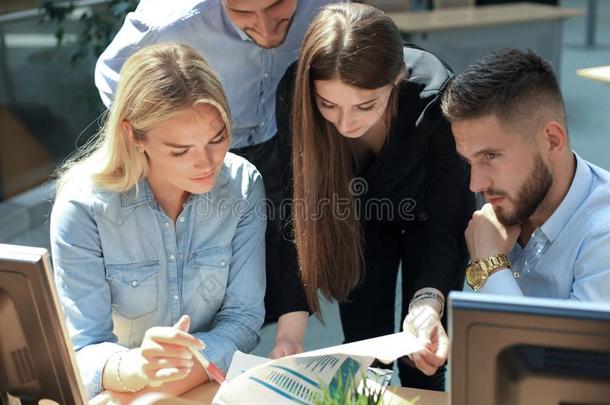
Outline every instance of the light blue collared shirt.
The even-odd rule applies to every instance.
[[[221,0],[178,0],[172,1],[142,0],[135,11],[128,14],[122,27],[110,45],[98,59],[95,71],[95,82],[105,106],[109,106],[113,100],[121,68],[126,59],[139,49],[152,44],[171,41],[186,43],[201,53],[218,75],[226,93],[231,111],[233,131],[231,148],[239,148],[262,143],[273,137],[277,131],[275,116],[275,102],[277,86],[287,67],[297,59],[300,45],[305,32],[313,18],[321,7],[338,0],[298,0],[297,8],[285,41],[278,48],[264,49],[257,45],[228,18]]]
[[[226,371],[235,351],[250,352],[259,341],[258,333],[264,319],[265,269],[264,239],[266,219],[262,178],[253,165],[242,158],[228,152],[214,188],[208,193],[189,196],[175,224],[159,206],[146,180],[140,181],[137,194],[135,187],[127,193],[111,192],[89,184],[68,184],[57,198],[51,215],[51,242],[55,279],[77,360],[88,396],[96,395],[102,388],[102,371],[106,362],[114,353],[139,346],[146,331],[153,326],[172,326],[185,313],[191,317],[191,333],[206,343],[205,356]]]
[[[568,192],[556,210],[534,233],[524,248],[517,243],[509,255],[513,268],[496,272],[488,279],[481,291],[487,293],[570,299],[585,301],[610,301],[610,173],[588,162],[574,154],[576,161],[576,172]]]

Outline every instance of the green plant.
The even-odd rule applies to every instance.
[[[42,22],[56,24],[55,36],[59,46],[65,41],[66,25],[69,19],[77,10],[82,12],[78,18],[82,27],[77,37],[76,49],[71,56],[71,62],[76,63],[92,54],[96,59],[109,44],[120,27],[128,12],[135,10],[139,0],[109,0],[99,5],[79,9],[79,1],[72,1],[59,3],[52,0],[43,0],[41,4]]]
[[[356,383],[354,378],[349,378],[344,382],[342,376],[338,375],[336,383],[328,385],[322,384],[322,392],[314,401],[314,405],[415,405],[419,397],[409,400],[404,399],[399,401],[394,400],[390,403],[386,403],[384,398],[387,388],[370,382],[363,375],[362,378],[363,383],[360,389]]]

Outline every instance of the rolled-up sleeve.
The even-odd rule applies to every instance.
[[[265,273],[265,247],[266,207],[264,203],[265,193],[261,176],[256,172],[237,228],[232,241],[233,254],[229,271],[229,276],[224,299],[216,318],[215,326],[208,332],[194,333],[206,343],[205,356],[226,373],[235,351],[250,352],[259,342],[259,331],[262,325],[265,313],[264,300],[266,282]]]
[[[104,262],[98,230],[91,208],[78,201],[66,198],[57,200],[54,205],[51,217],[51,243],[55,281],[60,301],[67,323],[68,328],[87,395],[91,397],[102,391],[102,372],[107,360],[112,354],[127,349],[117,343],[117,338],[113,333],[112,311],[110,290],[105,277]]]

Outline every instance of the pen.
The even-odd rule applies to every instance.
[[[208,374],[210,376],[216,381],[221,384],[225,382],[226,378],[222,372],[215,364],[211,362],[206,359],[202,352],[194,348],[190,347],[190,350],[195,358],[198,360]]]

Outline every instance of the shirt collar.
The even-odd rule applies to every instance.
[[[548,219],[539,227],[550,242],[554,241],[565,226],[573,214],[584,201],[588,195],[592,179],[592,173],[587,163],[574,152],[574,156],[576,161],[576,169],[574,177],[567,193],[558,207]]]
[[[138,182],[136,186],[121,194],[121,207],[125,209],[131,208],[148,202],[153,209],[161,211],[161,209],[154,195],[146,178],[144,178]],[[190,194],[187,198],[182,207],[186,207],[191,205],[200,199],[211,199],[211,192],[199,194]],[[227,182],[224,176],[218,176],[217,183],[214,187],[216,191],[226,185]],[[222,170],[220,174],[224,174],[224,170]]]
[[[129,190],[121,194],[121,206],[124,208],[128,208],[139,205],[148,201],[152,202],[156,204],[155,200],[147,180],[148,179],[144,178],[139,181],[136,185]]]

